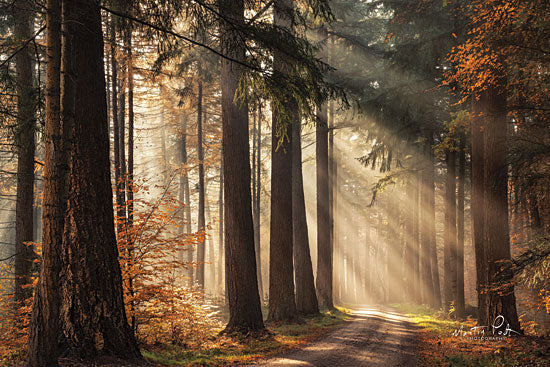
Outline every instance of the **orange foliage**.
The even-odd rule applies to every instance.
[[[187,268],[197,265],[183,260],[185,252],[204,241],[206,235],[204,231],[193,233],[182,233],[180,229],[183,224],[180,218],[183,205],[165,188],[157,187],[163,190],[161,197],[150,201],[142,198],[151,190],[144,183],[134,185],[135,197],[139,198],[134,201],[134,222],[130,225],[125,218],[115,218],[122,222],[123,231],[118,234],[119,255],[123,278],[125,300],[128,318],[140,342],[147,344],[169,343],[182,345],[201,344],[208,336],[208,330],[219,327],[218,323],[212,318],[213,308],[204,302],[202,293],[184,286]]]

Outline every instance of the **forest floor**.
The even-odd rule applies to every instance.
[[[493,336],[489,330],[484,336],[474,333],[468,333],[471,327],[477,326],[474,319],[470,318],[463,321],[456,321],[444,316],[441,311],[435,311],[426,306],[394,305],[400,312],[412,320],[418,326],[418,366],[427,367],[437,367],[441,366],[450,367],[505,367],[514,366],[544,367],[549,366],[550,356],[550,339],[541,337],[512,335],[505,337]]]
[[[347,325],[354,316],[350,314],[350,311],[342,308],[320,313],[315,316],[302,318],[298,323],[285,324],[273,323],[267,325],[267,333],[260,337],[256,336],[238,338],[229,336],[221,336],[213,337],[209,342],[197,347],[186,347],[174,345],[162,345],[142,348],[142,352],[146,359],[155,366],[233,366],[248,365],[257,361],[273,355],[278,355],[286,351],[298,349],[320,339],[335,330],[341,330],[342,325]]]
[[[320,339],[313,342],[298,350],[287,352],[263,362],[256,366],[310,366],[323,367],[382,366],[386,367],[391,366],[409,367],[418,366],[417,352],[418,328],[412,320],[389,307],[383,306],[374,306],[366,308],[355,309],[342,327],[337,329]]]

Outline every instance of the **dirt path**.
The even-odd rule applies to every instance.
[[[332,332],[325,337],[310,344],[299,350],[292,351],[262,362],[255,366],[304,366],[327,367],[353,367],[357,366],[412,367],[418,365],[416,355],[417,343],[416,327],[411,321],[401,314],[390,308],[381,306],[373,306],[355,310],[350,320],[342,327]]]

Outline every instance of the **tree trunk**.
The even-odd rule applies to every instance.
[[[486,244],[488,264],[488,278],[490,286],[488,294],[488,311],[486,317],[491,323],[499,316],[503,316],[505,323],[498,331],[504,331],[507,323],[514,331],[520,331],[513,285],[513,274],[511,269],[500,272],[504,267],[510,265],[511,259],[509,231],[507,194],[508,186],[507,145],[506,108],[506,77],[498,75],[495,85],[491,85],[482,93],[481,100],[484,122],[484,164],[485,176],[484,195],[486,199],[484,203],[484,240]]]
[[[260,229],[261,231],[260,218],[260,194],[261,186],[260,167],[261,161],[260,157],[261,151],[261,124],[262,120],[261,115],[261,104],[258,108],[258,113],[256,116],[256,108],[253,113],[253,160],[253,196],[252,200],[253,204],[254,239],[255,245],[255,250],[257,269],[258,284],[261,302],[263,302],[264,297],[263,292],[263,286],[261,268],[261,236]]]
[[[66,154],[61,143],[60,100],[61,35],[61,0],[48,0],[46,4],[46,53],[47,61],[46,72],[45,153],[43,203],[43,218],[42,257],[40,277],[35,293],[28,340],[28,367],[34,367],[57,366],[59,353],[58,337],[61,331],[59,323],[60,296],[59,289],[61,265],[61,247],[63,238],[65,203],[65,173]]]
[[[414,255],[413,234],[414,221],[413,214],[414,190],[412,177],[409,177],[406,184],[406,201],[408,204],[404,209],[404,262],[403,267],[404,265],[403,278],[407,281],[407,286],[404,293],[405,293],[408,301],[414,301],[414,286],[413,259]]]
[[[183,221],[180,227],[185,228],[185,232],[188,234],[192,233],[191,223],[190,192],[187,162],[188,164],[187,143],[187,115],[184,115],[182,120],[182,134],[180,144],[180,157],[182,166],[180,174],[180,200],[184,205],[182,212]],[[188,269],[187,273],[188,279],[188,287],[193,287],[194,269],[191,264],[193,261],[193,246],[190,244],[186,250],[187,254]]]
[[[125,42],[127,74],[128,90],[127,96],[128,102],[128,158],[127,173],[125,178],[126,200],[125,206],[126,212],[126,236],[128,257],[127,261],[130,268],[134,263],[134,257],[133,230],[134,218],[133,214],[134,208],[133,202],[134,198],[133,174],[134,164],[134,105],[133,92],[134,86],[132,42],[132,24],[127,24],[124,42]],[[135,313],[135,307],[133,299],[135,294],[133,283],[133,277],[128,277],[128,289],[131,299],[130,306],[132,314],[131,317],[131,326],[134,333],[137,327]]]
[[[73,51],[67,56],[74,60],[75,77],[74,114],[74,127],[70,160],[70,180],[71,194],[68,199],[63,242],[62,303],[61,318],[68,347],[79,358],[91,358],[99,354],[116,356],[128,359],[142,358],[127,320],[123,301],[122,281],[114,227],[109,160],[109,148],[103,56],[103,41],[99,3],[92,0],[74,2],[71,21],[65,20],[65,24],[71,24],[71,31],[67,32],[73,43]]]
[[[116,38],[117,27],[116,26],[117,18],[112,15],[110,24],[111,30],[111,53],[112,83],[112,96],[111,105],[112,113],[113,135],[114,139],[113,143],[114,159],[115,183],[115,194],[117,211],[116,226],[117,234],[123,233],[123,225],[122,217],[123,213],[124,201],[122,194],[121,185],[122,180],[121,171],[120,138],[119,112],[118,73]]]
[[[444,296],[445,308],[448,312],[452,303],[456,301],[457,288],[456,279],[457,281],[456,270],[456,219],[456,152],[452,151],[446,151],[446,163],[447,171],[445,189],[445,231],[444,254],[444,265],[445,269],[444,276]]]
[[[300,121],[296,121],[292,126],[292,201],[294,258],[295,272],[296,298],[296,305],[297,311],[301,314],[314,314],[319,312],[310,253],[307,222],[304,193],[302,167],[301,128]]]
[[[31,279],[31,270],[35,256],[33,242],[34,217],[33,212],[34,186],[35,125],[35,119],[33,81],[33,62],[29,47],[25,47],[15,56],[16,68],[17,108],[17,128],[15,137],[17,148],[17,187],[16,210],[15,251],[15,270],[14,305],[16,309],[22,306],[26,300],[32,296]],[[15,22],[14,37],[17,43],[23,43],[31,37],[31,27],[33,20],[33,6],[29,0],[18,1],[14,8],[14,18]]]
[[[292,116],[287,116],[276,106],[272,107],[273,113],[272,129],[271,200],[270,242],[269,275],[269,306],[268,321],[288,321],[296,318],[296,307],[294,290],[293,251],[292,156],[292,137],[291,124],[298,124],[297,103],[290,96],[289,103],[293,106],[288,110],[292,111]],[[274,6],[274,24],[283,27],[292,32],[293,10],[292,0],[277,0]],[[285,55],[275,50],[273,58],[273,67],[275,71],[284,73],[289,69],[284,60]]]
[[[255,212],[256,219],[255,224],[256,227],[255,232],[255,236],[257,236],[258,240],[256,248],[258,252],[256,256],[257,258],[257,269],[260,298],[262,301],[264,298],[264,294],[261,259],[261,157],[262,137],[262,133],[261,131],[263,118],[262,111],[262,106],[260,102],[258,109],[258,126],[256,166],[256,181],[257,179],[256,188],[257,187],[255,205],[256,205]]]
[[[251,208],[249,139],[248,134],[248,108],[245,101],[234,101],[236,91],[243,72],[242,66],[223,58],[221,75],[222,97],[222,115],[223,137],[222,141],[224,182],[224,220],[225,234],[226,280],[230,319],[225,331],[230,332],[236,331],[245,333],[254,330],[264,330],[259,298],[254,245],[254,234]],[[220,35],[223,54],[238,60],[245,60],[245,46],[242,39],[232,25],[222,22]],[[238,26],[244,26],[244,0],[218,0],[219,12]]]
[[[432,274],[431,261],[430,255],[432,246],[435,246],[432,242],[432,236],[430,232],[431,222],[432,218],[430,214],[430,185],[433,186],[433,173],[434,167],[430,164],[429,159],[432,150],[430,143],[426,142],[424,149],[424,157],[427,162],[421,174],[422,179],[420,193],[421,212],[420,219],[420,248],[421,284],[422,302],[434,306],[434,294]]]
[[[197,152],[199,164],[198,167],[198,188],[199,192],[198,213],[198,231],[205,231],[205,195],[204,172],[203,140],[202,112],[203,88],[202,81],[199,81],[198,85],[197,106]],[[204,239],[198,244],[197,259],[198,266],[196,272],[196,276],[199,288],[204,291],[205,277],[205,241]]]
[[[465,135],[461,134],[460,138],[458,155],[459,155],[458,181],[457,194],[457,283],[456,310],[457,318],[461,319],[465,317],[464,278],[464,216],[465,194],[465,176],[466,156],[465,152],[466,146]]]
[[[402,295],[401,288],[402,290],[400,277],[401,273],[401,257],[399,253],[399,238],[398,234],[399,224],[399,201],[388,200],[388,210],[387,233],[388,234],[387,243],[388,248],[386,261],[390,269],[387,280],[389,285],[388,292],[389,290],[388,298],[390,302],[397,302],[403,300],[399,297]]]
[[[427,195],[427,217],[428,233],[430,246],[429,250],[430,254],[430,264],[432,273],[433,289],[433,303],[431,304],[433,308],[438,309],[442,307],[441,298],[441,294],[437,248],[436,225],[435,191],[435,160],[433,148],[434,140],[432,131],[428,138],[428,143],[430,147],[429,152],[429,164],[431,168],[429,169],[426,183]]]
[[[478,100],[474,97],[472,101],[471,138],[471,185],[472,227],[476,264],[476,285],[478,297],[478,323],[481,325],[489,325],[489,321],[486,317],[488,314],[488,307],[487,288],[488,284],[487,273],[487,264],[486,259],[487,253],[483,237],[484,235],[484,209],[485,203],[484,188],[485,184],[484,173],[484,118],[481,114],[483,110],[482,101]]]
[[[221,295],[225,295],[225,274],[223,270],[224,238],[224,234],[223,209],[224,205],[223,188],[224,187],[223,180],[223,152],[220,152],[222,156],[220,160],[219,195],[219,212],[219,216],[218,220],[219,224],[219,231],[218,235],[219,241],[219,250],[218,267],[219,281],[218,288]]]
[[[420,238],[419,240],[420,230],[419,216],[420,212],[420,176],[416,171],[413,178],[414,185],[413,190],[414,194],[413,207],[413,236],[412,240],[413,248],[413,288],[413,299],[416,303],[421,304],[420,277]]]

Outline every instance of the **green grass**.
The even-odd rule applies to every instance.
[[[422,327],[431,331],[439,336],[447,336],[451,335],[453,331],[460,327],[460,322],[445,317],[443,310],[435,310],[426,305],[395,304],[392,304],[392,306],[413,320],[417,324]]]
[[[325,312],[313,317],[304,318],[300,323],[288,324],[278,324],[268,325],[269,335],[259,338],[236,339],[234,338],[220,337],[212,341],[211,345],[200,348],[190,349],[173,345],[165,345],[152,347],[142,351],[145,358],[152,362],[162,366],[224,366],[252,361],[263,357],[270,356],[294,348],[298,347],[323,335],[330,330],[340,325],[348,318],[349,314],[344,308],[333,311]]]

